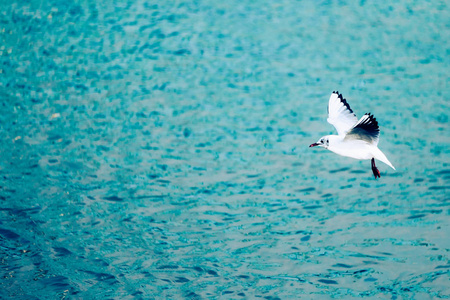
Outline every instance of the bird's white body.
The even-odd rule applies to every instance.
[[[345,136],[334,135],[327,136],[329,140],[329,145],[324,147],[325,148],[339,155],[348,157],[360,160],[368,160],[374,158],[386,164],[395,170],[395,168],[390,162],[381,150],[375,145],[370,144],[364,141],[353,140],[349,142],[345,140]]]
[[[347,102],[339,92],[333,92],[330,97],[328,107],[328,117],[327,121],[336,128],[338,135],[328,135],[323,137],[316,143],[311,144],[310,147],[319,146],[327,149],[339,155],[361,160],[372,159],[372,170],[376,178],[381,176],[375,165],[374,159],[380,160],[395,170],[394,166],[390,162],[384,154],[378,147],[379,135],[379,130],[378,123],[374,117],[369,113],[365,114],[362,118],[358,120]]]

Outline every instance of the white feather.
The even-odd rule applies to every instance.
[[[350,110],[347,107],[342,101],[342,94],[340,98],[338,92],[333,92],[330,97],[329,101],[328,110],[328,116],[327,121],[335,127],[339,135],[345,135],[358,121],[356,115]]]

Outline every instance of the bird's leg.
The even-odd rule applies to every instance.
[[[372,170],[376,180],[377,177],[380,178],[380,172],[377,167],[376,167],[374,158],[371,159]]]

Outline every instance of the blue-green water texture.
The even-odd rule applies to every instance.
[[[0,2],[0,299],[437,299],[450,297],[449,257],[450,245],[450,145],[449,118],[450,22],[448,1],[236,1],[146,1],[29,0]],[[334,89],[342,93],[358,117],[370,111],[381,125],[380,147],[397,171],[378,161],[381,178],[375,180],[368,160],[360,161],[336,155],[328,150],[307,147],[324,135],[335,133],[335,129],[326,122],[328,98]]]

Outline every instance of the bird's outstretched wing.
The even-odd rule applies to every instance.
[[[353,128],[358,121],[357,117],[353,112],[346,100],[338,91],[334,92],[334,90],[330,97],[328,107],[328,117],[327,121],[335,127],[339,135],[345,135],[349,130]]]
[[[379,140],[379,135],[380,131],[379,128],[378,123],[374,116],[367,112],[358,122],[347,134],[343,140],[362,140],[367,142],[371,144],[377,145]]]

